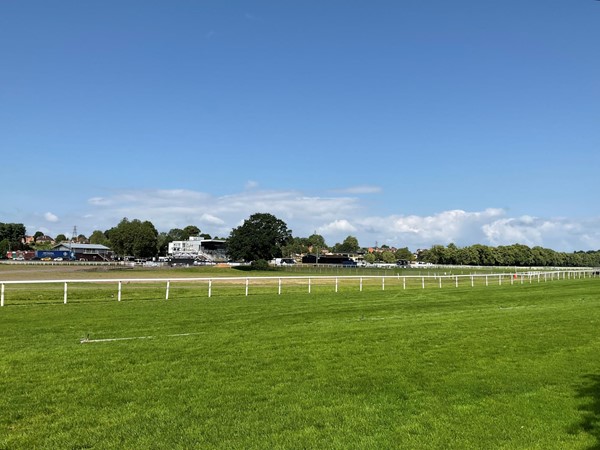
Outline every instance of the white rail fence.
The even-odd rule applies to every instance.
[[[284,285],[292,285],[304,284],[307,292],[311,293],[314,283],[326,281],[333,285],[334,292],[338,292],[341,283],[350,280],[358,281],[359,292],[363,292],[364,282],[374,283],[380,281],[381,290],[385,290],[387,282],[396,282],[396,286],[402,285],[402,289],[406,289],[409,284],[414,288],[439,287],[437,288],[482,285],[527,284],[570,279],[600,277],[600,272],[596,269],[579,269],[575,270],[544,271],[512,273],[456,275],[387,275],[309,276],[263,277],[213,277],[191,278],[141,278],[95,279],[0,281],[0,306],[4,306],[9,286],[20,285],[34,285],[63,284],[63,304],[68,302],[69,284],[116,284],[117,298],[119,302],[123,300],[123,283],[140,283],[165,284],[165,300],[169,299],[172,283],[207,283],[207,297],[211,297],[213,293],[213,282],[226,282],[230,285],[241,285],[246,296],[250,295],[250,285],[263,287],[277,283],[277,295],[281,295]]]

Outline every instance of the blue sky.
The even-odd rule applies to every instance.
[[[353,234],[363,246],[388,244],[413,250],[439,244],[538,245],[564,251],[600,249],[599,169],[600,165],[600,3],[592,0],[472,1],[202,1],[5,1],[0,3],[0,147],[3,163],[0,203],[0,222],[24,222],[30,235],[39,229],[51,235],[109,229],[124,217],[152,221],[160,232],[192,224],[213,235],[223,236],[254,212],[270,212],[285,221],[296,237],[320,232],[331,245]]]

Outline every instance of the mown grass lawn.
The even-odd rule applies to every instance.
[[[110,300],[9,304],[0,310],[0,448],[226,448],[479,448],[591,449],[600,447],[600,279],[578,279],[543,283],[433,289],[348,291],[335,294],[330,289],[315,292],[263,293],[212,297],[188,295],[182,286],[174,300],[164,301],[162,291],[121,302]]]

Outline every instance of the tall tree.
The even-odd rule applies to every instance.
[[[11,250],[10,241],[7,239],[2,239],[0,242],[0,259],[4,259],[7,257],[7,253]]]
[[[406,260],[409,261],[413,260],[414,257],[412,252],[407,248],[409,247],[403,247],[405,248],[400,248],[396,250],[395,255],[396,259]]]
[[[189,237],[195,236],[199,236],[201,233],[201,229],[194,225],[187,225],[183,230],[184,235],[186,236],[185,239],[189,239]]]
[[[262,259],[269,260],[273,258],[282,256],[282,247],[288,243],[292,237],[291,230],[288,229],[286,223],[269,213],[255,213],[245,220],[242,225],[232,230],[227,241],[228,253],[230,257],[236,260],[250,261]]]
[[[143,222],[137,219],[130,221],[125,217],[117,226],[109,230],[107,234],[112,246],[113,251],[118,255],[123,256],[133,256],[137,258],[144,258],[156,256],[157,252],[158,232],[152,223],[148,221]]]
[[[360,249],[358,241],[356,237],[352,236],[347,236],[341,244],[337,243],[334,247],[333,251],[340,253],[356,253]]]
[[[99,230],[94,230],[90,236],[89,241],[91,244],[95,244],[104,245],[109,247],[111,246],[109,241],[105,233]]]
[[[189,238],[188,237],[184,231],[184,230],[178,228],[174,228],[169,230],[168,234],[171,239],[171,241],[181,241],[186,240]]]
[[[0,223],[0,240],[8,239],[9,243],[12,250],[19,250],[23,249],[24,244],[23,243],[25,236],[26,229],[24,225],[19,223]]]

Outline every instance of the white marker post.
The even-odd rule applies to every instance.
[[[118,299],[119,303],[121,301],[122,291],[122,281],[119,281],[118,284]]]
[[[171,281],[167,281],[166,288],[166,293],[165,300],[168,300],[169,298],[170,282]]]
[[[63,303],[66,304],[67,304],[67,296],[68,286],[66,281],[64,284],[64,296]]]

